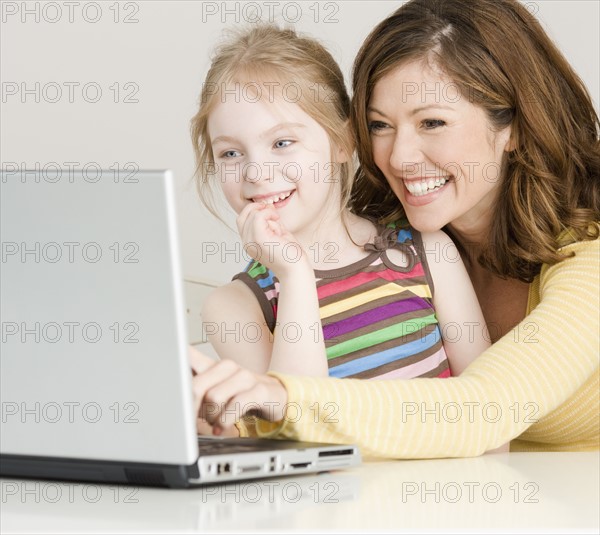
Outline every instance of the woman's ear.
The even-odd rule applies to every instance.
[[[513,135],[512,130],[512,125],[505,128],[502,134],[505,138],[504,143],[504,152],[513,152],[516,148],[516,141]]]

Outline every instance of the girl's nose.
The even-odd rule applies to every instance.
[[[275,162],[256,159],[252,160],[250,159],[242,165],[242,176],[245,181],[254,183],[264,181],[273,181],[276,172],[276,168],[279,164]]]

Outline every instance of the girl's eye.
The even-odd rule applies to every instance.
[[[294,141],[290,140],[284,139],[286,140],[279,140],[274,143],[274,147],[277,148],[284,148],[292,144],[293,142]]]
[[[239,152],[235,150],[230,150],[223,152],[221,155],[222,158],[233,158],[240,155],[240,152]]]
[[[437,120],[427,119],[422,122],[423,126],[428,130],[434,129],[443,126],[445,126],[445,121],[441,120]]]
[[[370,133],[377,133],[382,131],[383,130],[389,126],[387,124],[380,121],[372,121],[368,123],[368,129]]]

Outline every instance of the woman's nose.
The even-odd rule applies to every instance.
[[[423,161],[423,155],[420,148],[418,137],[414,132],[399,130],[396,133],[392,147],[389,164],[395,173],[404,176],[416,175]]]

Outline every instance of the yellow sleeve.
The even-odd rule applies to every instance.
[[[520,436],[532,423],[532,414],[538,421],[568,401],[574,403],[573,414],[584,413],[599,421],[598,400],[582,399],[576,395],[598,370],[600,355],[600,327],[599,240],[574,243],[564,248],[564,252],[576,252],[575,256],[550,267],[544,266],[540,275],[540,303],[525,319],[473,362],[460,377],[446,379],[422,378],[407,380],[372,381],[348,379],[294,377],[273,373],[287,388],[289,405],[284,423],[278,427],[264,423],[266,435],[316,442],[356,443],[366,457],[411,458],[461,457],[478,455]]]

